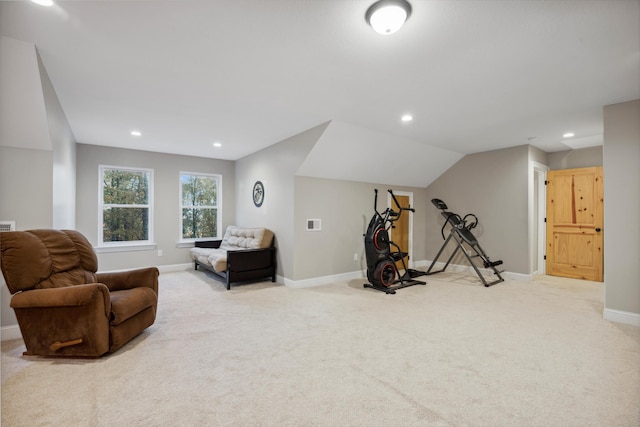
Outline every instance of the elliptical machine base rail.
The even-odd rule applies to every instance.
[[[363,285],[364,288],[370,288],[378,290],[384,292],[388,294],[395,294],[395,291],[407,287],[417,285],[426,285],[426,282],[418,280],[414,280],[414,277],[417,277],[428,274],[427,273],[419,271],[412,269],[407,269],[403,275],[399,276],[399,279],[394,281],[393,283],[397,283],[397,285],[385,286],[379,286],[369,283]]]

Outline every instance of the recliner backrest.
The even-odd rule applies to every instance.
[[[97,258],[92,246],[82,234],[76,231],[68,230],[44,230],[37,230],[6,232],[0,233],[0,264],[8,288],[11,293],[33,289],[55,288],[95,282],[95,273],[98,267]]]

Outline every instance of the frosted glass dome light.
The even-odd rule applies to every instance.
[[[385,35],[393,34],[401,28],[411,14],[411,5],[405,0],[380,0],[369,7],[365,16],[366,20],[376,32]]]

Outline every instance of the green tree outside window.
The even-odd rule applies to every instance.
[[[102,191],[101,204],[102,222],[101,243],[150,241],[151,203],[151,181],[152,171],[101,166]]]
[[[220,175],[212,175],[188,173],[180,173],[181,189],[181,208],[182,212],[181,221],[181,239],[188,239],[214,238],[218,237],[219,225],[220,218],[218,214],[219,206],[218,193],[219,195]]]

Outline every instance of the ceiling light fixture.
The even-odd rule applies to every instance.
[[[409,17],[412,11],[411,5],[405,0],[379,0],[370,6],[366,12],[365,17],[367,23],[377,32],[384,35],[393,34],[401,28]]]
[[[32,2],[42,6],[51,6],[54,4],[53,1],[54,0],[31,0]]]
[[[570,138],[575,136],[576,135],[572,132],[568,132],[564,134],[563,133],[563,138]]]
[[[140,131],[134,130],[133,130],[129,133],[133,136],[134,136],[138,137],[142,135]]]
[[[404,122],[409,122],[413,120],[413,117],[410,115],[408,114],[401,116],[401,120]]]
[[[219,142],[215,142],[211,145],[213,145],[213,147],[218,148],[222,147],[222,144]]]

